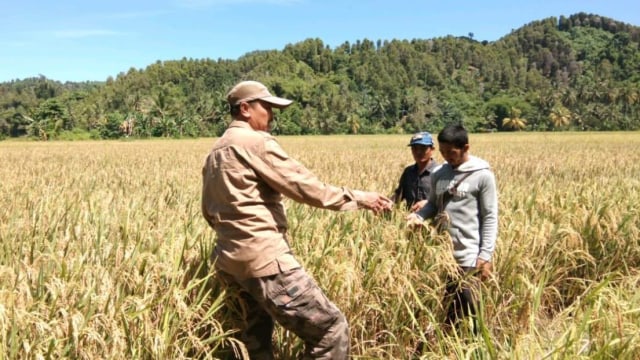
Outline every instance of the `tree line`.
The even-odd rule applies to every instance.
[[[102,82],[62,83],[42,76],[0,83],[0,138],[23,137],[50,139],[141,137],[192,137],[221,135],[229,121],[225,92],[238,81],[246,78],[262,81],[276,94],[296,101],[287,110],[277,114],[277,134],[353,134],[435,132],[447,123],[460,122],[473,131],[640,130],[640,28],[598,15],[579,13],[568,17],[552,17],[527,24],[494,42],[475,41],[471,32],[468,36],[404,40],[360,40],[331,48],[317,38],[286,45],[283,50],[253,51],[235,60],[187,59],[159,61],[142,69],[132,68]]]

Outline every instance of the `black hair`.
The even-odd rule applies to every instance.
[[[445,143],[450,144],[457,148],[461,149],[462,148],[469,143],[468,138],[468,132],[462,125],[458,124],[450,124],[440,131],[437,138],[439,143]]]
[[[237,105],[229,105],[229,112],[232,118],[235,118],[240,112],[240,104],[235,104]]]

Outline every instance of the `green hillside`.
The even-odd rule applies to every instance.
[[[132,68],[102,82],[65,83],[49,80],[45,76],[0,83],[0,138],[28,136],[41,139],[70,138],[114,138],[124,136],[123,122],[128,121],[130,135],[137,137],[183,137],[220,135],[228,121],[224,95],[233,84],[243,78],[264,81],[277,95],[295,99],[295,104],[277,115],[279,134],[392,133],[413,132],[419,130],[437,131],[447,122],[462,122],[473,131],[640,130],[640,28],[598,15],[580,13],[571,16],[534,21],[493,42],[477,42],[472,36],[419,39],[362,40],[330,48],[320,39],[310,39],[287,45],[281,50],[251,52],[235,60],[187,59],[158,61],[141,70]]]

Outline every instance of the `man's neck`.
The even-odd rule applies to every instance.
[[[425,162],[421,162],[417,163],[418,169],[419,171],[417,172],[421,173],[426,169],[431,160],[430,158],[429,160]]]

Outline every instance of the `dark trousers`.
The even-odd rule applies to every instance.
[[[272,336],[275,321],[302,339],[306,345],[302,359],[332,359],[339,360],[348,358],[350,344],[348,324],[345,317],[333,303],[329,300],[311,277],[301,267],[270,276],[239,281],[224,272],[218,272],[219,278],[235,293],[231,297],[231,307],[236,309],[238,318],[243,322],[238,326],[241,330],[239,338],[245,345],[252,360],[273,359]]]
[[[443,300],[443,306],[447,308],[444,323],[444,331],[447,332],[459,328],[460,321],[471,316],[472,330],[475,335],[478,330],[476,318],[477,302],[477,293],[479,290],[480,279],[476,276],[477,274],[475,267],[459,267],[456,276],[449,275],[446,280],[446,285]],[[436,339],[432,328],[423,334],[429,343],[435,344]],[[416,358],[422,353],[426,344],[419,340],[414,353]]]
[[[447,279],[443,303],[447,308],[445,324],[453,327],[457,326],[458,322],[463,319],[472,316],[472,323],[474,334],[477,330],[477,326],[475,317],[477,308],[477,293],[479,290],[479,279],[475,267],[459,267],[458,276],[456,277],[449,276]]]

